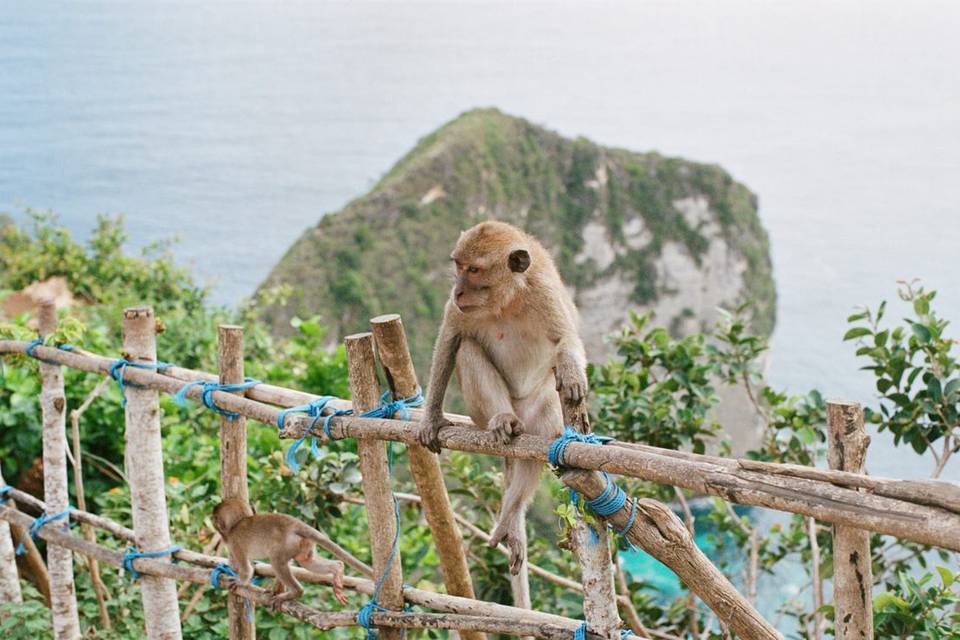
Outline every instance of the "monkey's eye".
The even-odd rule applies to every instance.
[[[466,270],[470,273],[479,273],[480,269],[480,268],[475,266],[471,266]]]

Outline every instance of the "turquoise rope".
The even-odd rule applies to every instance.
[[[141,388],[141,385],[137,385],[133,383],[125,381],[124,374],[127,367],[131,367],[143,369],[153,369],[159,372],[173,365],[162,361],[152,362],[138,362],[130,361],[124,358],[119,358],[112,363],[108,374],[118,383],[122,398],[122,406],[125,407],[127,402],[125,394],[126,387]]]
[[[565,426],[563,434],[554,440],[551,444],[548,454],[548,460],[551,465],[558,468],[562,468],[566,466],[565,454],[567,446],[572,442],[596,445],[602,445],[613,440],[613,438],[594,434],[583,434],[569,426]]]
[[[588,627],[587,622],[583,622],[575,631],[573,635],[573,640],[586,640],[587,636]]]
[[[315,457],[320,455],[316,440],[315,426],[322,419],[322,433],[328,441],[336,440],[331,431],[331,422],[334,417],[354,414],[351,409],[334,410],[326,415],[322,415],[326,405],[332,398],[325,396],[314,402],[327,399],[316,413],[309,413],[308,407],[314,403],[282,411],[278,415],[278,428],[282,428],[283,419],[287,412],[294,411],[306,412],[313,416],[313,420],[306,430],[303,436],[294,442],[288,450],[286,456],[286,463],[294,472],[299,471],[299,465],[296,460],[295,455],[298,449],[307,438],[311,438],[311,451]],[[390,400],[391,393],[387,391],[381,397],[379,406],[358,416],[358,417],[391,419],[397,414],[400,420],[410,420],[410,414],[409,409],[421,406],[424,400],[419,388],[417,393],[410,397]]]
[[[201,397],[202,403],[209,409],[211,409],[230,420],[236,420],[241,414],[221,408],[214,403],[213,392],[232,392],[245,390],[262,383],[258,380],[246,376],[243,383],[237,383],[221,384],[216,382],[200,380],[188,383],[175,394],[174,399],[179,405],[186,406],[186,394],[194,385],[202,388]]]
[[[44,338],[37,338],[27,343],[25,350],[26,355],[39,361],[52,365],[59,366],[59,363],[41,358],[35,352],[35,347],[44,345]],[[75,347],[70,344],[57,345],[57,348],[64,351],[72,351]]]
[[[133,547],[128,548],[123,556],[122,565],[123,569],[130,575],[133,580],[138,580],[142,577],[141,573],[137,571],[133,565],[133,561],[139,558],[157,558],[166,555],[171,555],[171,556],[183,548],[179,545],[174,545],[167,549],[148,552],[142,552]]]
[[[396,496],[392,494],[395,519],[395,535],[393,540],[392,547],[385,564],[383,573],[378,580],[370,601],[359,610],[356,617],[357,623],[367,631],[367,640],[375,640],[376,632],[372,622],[372,613],[389,611],[377,602],[382,587],[388,575],[392,564],[398,552],[401,527],[400,507]],[[385,392],[381,398],[381,405],[373,410],[363,413],[360,417],[372,417],[389,419],[399,413],[402,420],[408,420],[410,416],[409,408],[419,406],[424,402],[420,390],[413,396],[387,402],[390,392]],[[393,457],[392,445],[388,449],[389,462],[388,470],[392,475]],[[325,433],[328,431],[325,425]]]
[[[313,421],[307,430],[305,435],[288,448],[285,460],[288,467],[295,472],[299,471],[299,464],[296,459],[295,454],[298,448],[307,437],[311,437],[311,452],[317,458],[320,454],[315,437],[309,435],[318,420],[322,417],[327,404],[335,398],[331,396],[322,396],[309,403],[281,410],[277,417],[277,426],[279,431],[283,428],[286,415],[293,412],[305,413],[309,416],[313,417]]]
[[[2,486],[0,486],[0,505],[6,503],[9,499],[9,492],[14,489],[12,486],[5,484]]]
[[[45,511],[35,518],[29,529],[21,539],[15,551],[15,555],[20,556],[26,553],[25,541],[28,534],[31,539],[36,540],[40,530],[44,526],[49,523],[69,516],[74,508],[68,506],[66,510],[48,516]]]

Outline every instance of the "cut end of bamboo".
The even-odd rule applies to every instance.
[[[386,324],[394,322],[402,322],[399,314],[392,314],[385,314],[375,317],[370,320],[370,324],[373,325]]]
[[[141,318],[149,318],[154,316],[153,307],[146,305],[142,306],[137,306],[124,309],[124,318],[129,320]]]
[[[362,341],[367,340],[372,340],[372,332],[361,332],[345,336],[343,340],[346,343],[353,343]]]

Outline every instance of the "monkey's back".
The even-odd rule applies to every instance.
[[[294,554],[289,550],[298,549],[301,542],[306,536],[302,535],[300,531],[303,527],[310,527],[297,518],[284,514],[276,513],[254,514],[239,521],[230,533],[230,538],[237,538],[246,541],[247,551],[250,559],[269,559],[278,553],[291,558]]]

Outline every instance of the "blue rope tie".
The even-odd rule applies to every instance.
[[[26,355],[39,361],[48,364],[58,366],[61,364],[59,363],[39,357],[35,352],[35,348],[38,346],[44,346],[44,338],[37,338],[27,343],[25,350]],[[62,344],[55,347],[64,351],[72,351],[75,347],[70,344]]]
[[[139,580],[143,575],[135,569],[133,565],[133,561],[139,558],[157,558],[166,555],[171,555],[171,556],[183,548],[179,545],[174,545],[167,549],[148,552],[142,552],[133,547],[128,548],[123,556],[122,567],[130,575],[133,580]]]
[[[637,637],[631,630],[627,629],[622,629],[620,632],[620,636],[621,640],[627,640],[630,638]]]
[[[573,635],[573,640],[587,640],[587,635],[588,627],[587,622],[583,622],[576,630]]]
[[[336,440],[331,431],[331,422],[334,417],[354,414],[351,409],[334,410],[327,414],[322,415],[326,404],[334,398],[325,396],[315,402],[327,399],[316,413],[310,413],[308,409],[313,403],[281,411],[278,415],[278,428],[282,428],[282,420],[288,412],[295,411],[306,412],[314,418],[302,437],[295,441],[288,450],[286,456],[286,464],[295,472],[299,471],[299,465],[295,458],[295,453],[307,438],[311,438],[311,451],[315,457],[319,455],[314,428],[321,418],[323,419],[322,432],[328,441]],[[424,400],[420,389],[411,397],[389,400],[391,394],[388,390],[381,397],[379,406],[360,415],[359,417],[392,419],[397,414],[401,420],[410,420],[410,414],[409,409],[421,406]]]
[[[309,403],[281,410],[277,417],[277,424],[278,430],[283,428],[286,415],[293,412],[305,413],[309,416],[313,417],[313,421],[303,437],[294,442],[286,453],[286,465],[295,472],[299,471],[299,464],[296,460],[295,453],[307,437],[311,437],[311,452],[317,458],[320,454],[315,437],[310,434],[317,421],[322,416],[327,404],[335,398],[332,396],[323,396]]]
[[[125,388],[128,386],[134,388],[142,388],[142,386],[129,382],[125,382],[124,375],[127,366],[142,369],[153,369],[159,372],[173,365],[162,361],[152,362],[140,362],[130,361],[124,358],[119,358],[112,363],[108,374],[118,383],[122,398],[122,406],[126,406]]]
[[[548,454],[549,463],[554,467],[561,468],[566,466],[565,454],[567,446],[572,442],[595,445],[602,445],[613,440],[613,438],[594,434],[583,434],[577,431],[570,426],[566,426],[562,435],[555,439],[551,444]]]
[[[2,486],[0,486],[0,505],[5,504],[9,499],[9,492],[15,488],[9,485],[5,484]]]
[[[201,387],[201,398],[203,405],[230,420],[236,420],[241,414],[221,408],[214,403],[213,392],[229,392],[242,391],[262,383],[261,381],[245,376],[244,383],[221,384],[216,382],[200,380],[186,384],[175,394],[174,399],[179,405],[186,406],[186,394],[192,387],[197,386]]]
[[[48,516],[45,511],[35,518],[29,529],[21,539],[15,551],[15,555],[19,556],[26,553],[25,540],[28,534],[32,540],[36,540],[38,536],[40,529],[48,523],[67,517],[73,510],[72,506],[58,513]]]
[[[391,494],[393,502],[395,519],[395,535],[393,540],[392,547],[385,564],[383,573],[377,581],[371,600],[359,610],[355,620],[367,631],[367,640],[375,640],[376,634],[372,621],[373,613],[379,611],[388,611],[377,602],[382,587],[388,575],[399,548],[399,540],[401,529],[401,522],[399,502],[395,495]],[[404,420],[409,419],[409,408],[419,406],[423,401],[422,395],[419,391],[414,396],[388,402],[389,392],[385,393],[381,398],[381,405],[375,409],[364,413],[360,417],[375,417],[391,419],[398,412]],[[392,446],[388,450],[390,464],[388,468],[392,471]]]
[[[237,573],[228,564],[220,563],[215,566],[210,575],[210,582],[213,587],[219,589],[223,588],[219,581],[223,575],[237,578]],[[248,598],[244,597],[243,599],[248,621],[253,623],[253,610]],[[254,575],[250,582],[254,585],[259,585],[264,581],[264,577]]]
[[[625,492],[610,479],[609,475],[604,474],[606,485],[601,494],[594,498],[586,500],[586,503],[594,512],[603,517],[608,517],[616,513],[624,507],[627,499]]]

